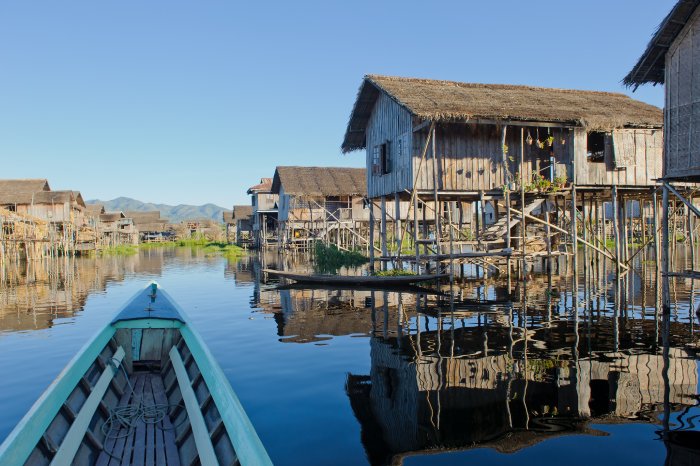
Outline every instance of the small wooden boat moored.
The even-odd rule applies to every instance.
[[[222,370],[189,322],[186,315],[158,285],[153,283],[137,295],[78,353],[33,406],[0,446],[0,465],[100,465],[105,466],[134,464],[157,465],[272,465],[271,460]]]
[[[421,275],[372,276],[359,276],[312,274],[300,274],[289,272],[270,269],[261,270],[266,273],[295,281],[301,283],[315,283],[331,285],[334,284],[351,284],[355,285],[383,287],[392,286],[403,286],[415,283],[445,278],[449,276],[445,274]]]

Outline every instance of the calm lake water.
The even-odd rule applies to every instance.
[[[665,323],[656,309],[659,298],[655,265],[641,254],[636,268],[617,283],[610,264],[595,264],[581,256],[579,275],[574,279],[571,263],[561,260],[551,273],[529,273],[524,282],[495,278],[458,280],[453,287],[443,286],[444,295],[355,290],[277,289],[278,282],[260,272],[263,267],[309,268],[303,259],[286,259],[282,265],[275,255],[229,260],[181,248],[143,251],[138,256],[64,260],[52,264],[6,265],[0,272],[0,440],[6,435],[78,350],[135,293],[154,278],[183,306],[222,367],[276,465],[432,464],[665,464],[700,458],[698,436],[698,323],[695,311],[698,301],[692,279],[672,280],[673,313]]]

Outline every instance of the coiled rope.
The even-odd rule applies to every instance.
[[[109,409],[109,416],[101,426],[101,430],[105,437],[105,440],[110,439],[116,440],[127,437],[131,435],[139,422],[146,424],[154,424],[156,428],[163,430],[173,430],[188,418],[186,416],[176,425],[164,427],[161,422],[176,408],[180,407],[184,408],[183,404],[170,404],[148,403],[141,401],[139,403],[129,404],[112,408]],[[134,389],[124,366],[120,361],[114,358],[111,358],[104,362],[112,367],[116,373],[121,369],[124,374],[129,389],[129,393],[133,393]],[[103,451],[112,458],[120,459],[107,450],[103,444]]]

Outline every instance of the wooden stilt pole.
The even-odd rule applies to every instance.
[[[618,217],[619,208],[618,203],[618,198],[617,189],[616,185],[613,185],[611,199],[612,197],[613,228],[613,232],[615,244],[615,258],[617,273],[618,278],[620,274],[620,266],[621,262],[620,251],[621,247],[620,242],[620,237]]]
[[[418,240],[419,238],[418,208],[418,198],[414,194],[413,199],[413,233],[415,253],[415,271],[417,274],[420,273],[420,248]]]
[[[521,227],[521,232],[522,276],[524,277],[526,266],[526,231],[525,208],[526,207],[525,200],[524,158],[524,127],[521,127],[520,142],[520,193],[521,207],[522,211],[520,229]]]
[[[654,257],[657,271],[660,270],[661,254],[661,246],[659,242],[659,229],[658,206],[657,192],[655,189],[652,194],[653,212],[653,225],[654,247]]]
[[[576,196],[577,196],[575,184],[572,184],[571,193],[571,234],[573,246],[573,271],[575,280],[577,280],[578,262],[578,243],[577,220],[577,210],[576,206],[577,202]],[[578,291],[575,288],[572,293],[577,294]]]
[[[400,197],[398,192],[394,194],[395,211],[394,214],[394,239],[396,243],[397,253],[396,255],[398,259],[401,255],[400,251],[402,247],[401,220]],[[408,222],[408,219],[405,220]]]
[[[695,271],[695,252],[694,229],[694,223],[695,219],[693,214],[691,210],[687,208],[688,212],[688,232],[687,236],[690,249],[691,269]],[[692,204],[693,200],[692,193],[688,200]]]
[[[662,274],[662,313],[664,317],[670,316],[670,304],[669,269],[669,192],[668,188],[664,183],[662,194],[662,258],[661,262]]]
[[[368,199],[369,205],[369,256],[370,260],[369,265],[370,272],[374,272],[375,268],[375,249],[374,245],[375,237],[375,209],[374,202]]]
[[[387,226],[386,197],[387,196],[381,196],[381,216],[380,233],[381,249],[383,258],[388,258],[387,232],[386,230]],[[383,259],[381,266],[382,270],[386,270],[387,261]]]

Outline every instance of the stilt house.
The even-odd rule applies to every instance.
[[[370,75],[365,77],[353,109],[342,146],[344,152],[365,149],[367,161],[368,195],[373,198],[398,194],[404,197],[415,188],[420,195],[430,196],[436,188],[444,196],[469,194],[476,195],[481,191],[497,194],[507,184],[518,179],[521,173],[528,184],[536,174],[553,181],[556,176],[580,187],[621,186],[651,186],[661,173],[662,110],[622,94],[509,85],[478,84]]]
[[[126,217],[132,219],[133,223],[138,231],[140,241],[145,242],[161,242],[171,238],[175,234],[169,224],[168,220],[160,217],[160,211],[128,211],[124,213]]]
[[[131,218],[127,218],[123,212],[119,211],[113,212],[105,212],[99,216],[99,227],[98,232],[103,246],[110,247],[125,244],[138,244],[139,233]]]
[[[268,245],[277,243],[277,235],[278,195],[274,194],[271,189],[272,185],[272,178],[262,178],[260,182],[248,189],[247,194],[251,195],[253,238],[255,247],[259,248]]]
[[[223,211],[222,214],[222,220],[224,224],[225,228],[225,238],[228,243],[235,243],[235,220],[232,211]]]
[[[697,52],[700,43],[700,0],[680,0],[664,19],[637,63],[623,81],[627,85],[635,89],[642,84],[665,84],[665,111],[664,115],[666,132],[663,169],[663,176],[665,180],[700,181],[700,88],[697,77],[700,72],[700,56]]]
[[[349,247],[366,238],[359,231],[367,229],[369,218],[369,208],[365,201],[366,193],[365,168],[331,167],[312,167],[282,166],[276,168],[272,184],[272,192],[279,196],[278,220],[280,243],[286,245],[308,245],[311,241],[319,240],[335,244],[342,247]]]
[[[475,213],[488,211],[478,206],[491,201],[496,219],[507,192],[523,188],[531,198],[536,193],[557,191],[599,193],[613,187],[632,192],[648,192],[661,175],[663,114],[660,109],[618,93],[557,89],[527,86],[464,83],[460,82],[368,75],[361,84],[341,147],[344,153],[364,149],[366,157],[368,197],[385,203],[411,200],[413,213],[430,200],[438,210],[438,221],[432,235],[419,225],[421,215],[413,214],[413,227],[416,243],[431,237],[438,243],[453,233],[460,239],[468,239],[461,226]],[[529,215],[538,205],[534,203],[523,209]],[[485,222],[477,216],[477,235]],[[509,220],[498,233],[503,235],[511,224]],[[478,201],[477,208],[468,205]]]
[[[248,205],[234,205],[232,214],[234,223],[235,221],[234,232],[235,236],[234,241],[237,245],[248,245],[252,240],[252,206]]]

